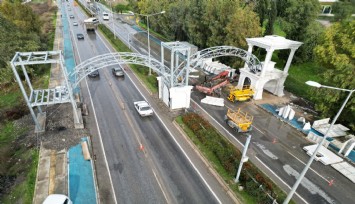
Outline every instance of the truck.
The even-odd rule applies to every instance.
[[[242,132],[242,133],[251,131],[252,130],[252,126],[253,116],[252,116],[245,112],[241,111],[240,107],[237,111],[233,111],[232,109],[228,109],[224,119],[226,120],[227,125],[234,129],[237,132]]]
[[[94,31],[96,30],[99,23],[99,20],[97,18],[93,17],[94,18],[89,18],[85,20],[84,21],[85,26],[87,31]]]

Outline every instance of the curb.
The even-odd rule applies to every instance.
[[[36,177],[34,190],[32,199],[32,203],[35,203],[35,200],[36,196],[35,196],[37,192],[37,187],[36,189],[37,185],[38,177],[38,173],[40,157],[42,149],[42,142],[41,140],[40,144],[38,152],[39,152],[38,158],[38,162],[36,172]]]
[[[234,193],[229,187],[228,185],[223,179],[215,170],[211,164],[209,162],[202,154],[200,151],[196,146],[186,134],[183,130],[177,123],[175,120],[172,123],[177,129],[184,137],[185,139],[192,148],[194,151],[200,158],[203,162],[208,168],[209,171],[217,180],[229,196],[234,202],[234,203],[241,204],[243,203]]]

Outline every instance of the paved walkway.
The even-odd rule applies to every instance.
[[[96,192],[93,171],[92,164],[92,160],[85,160],[83,153],[82,145],[80,144],[70,148],[68,152],[69,162],[69,196],[73,203],[78,204],[93,204],[97,203],[96,200]],[[87,138],[83,138],[81,142],[88,142]]]
[[[53,194],[62,194],[67,195],[68,191],[67,186],[67,161],[66,150],[57,151],[45,149],[41,145],[38,167],[36,183],[33,201],[34,204],[42,204],[44,200],[48,195]]]
[[[51,65],[51,69],[50,76],[49,84],[48,88],[54,88],[57,86],[63,85],[64,81],[64,77],[59,64],[57,63]],[[55,38],[53,46],[53,50],[63,50],[63,40],[62,36],[63,30],[62,19],[60,18],[61,14],[62,16],[61,9],[58,9],[57,15],[56,26],[55,34]]]

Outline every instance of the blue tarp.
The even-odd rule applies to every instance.
[[[81,143],[77,145],[70,148],[68,152],[69,170],[69,197],[73,202],[75,204],[96,204],[96,193],[92,165],[90,160],[85,160],[82,151]],[[87,139],[83,137],[82,141],[87,141]]]

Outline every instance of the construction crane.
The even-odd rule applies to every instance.
[[[236,111],[231,110],[233,109],[228,109],[227,113],[225,116],[225,120],[228,125],[236,131],[239,132],[248,132],[252,130],[252,126],[253,116],[249,115],[245,112],[241,112],[240,108]]]
[[[204,82],[203,85],[196,85],[195,88],[199,91],[208,95],[212,95],[216,90],[224,86],[229,83],[229,79],[224,79],[228,76],[229,72],[230,71],[224,71],[219,74],[209,79],[206,77]],[[221,81],[222,80],[224,81]]]
[[[238,89],[234,88],[230,90],[230,93],[228,98],[226,98],[232,102],[239,101],[244,101],[248,100],[254,95],[254,91],[249,87],[251,86],[244,86],[243,89]]]

